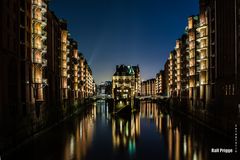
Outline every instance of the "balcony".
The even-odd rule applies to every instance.
[[[201,52],[201,60],[207,60],[207,56],[205,52]]]
[[[67,54],[66,51],[67,51],[67,47],[66,44],[63,43],[61,48],[62,52],[62,54]]]
[[[42,36],[42,31],[39,23],[36,24],[34,24],[34,29],[33,27],[34,33],[33,37],[34,36],[39,35],[37,36]]]
[[[62,67],[63,69],[67,69],[67,66],[66,61],[63,61],[62,63]]]
[[[46,17],[42,17],[42,22],[41,20],[42,24],[43,27],[47,25],[47,18]]]
[[[42,5],[41,7],[45,9],[47,9],[47,5],[43,0]]]
[[[32,18],[33,22],[33,23],[37,23],[42,24],[42,18],[40,17],[36,17],[33,13],[33,20]]]
[[[63,69],[62,71],[62,75],[63,77],[67,77],[67,73],[66,69]]]
[[[197,37],[197,41],[200,42],[202,40],[206,40],[208,38],[206,34],[198,34]]]
[[[35,57],[33,60],[33,63],[38,64],[42,64],[42,58],[41,57],[39,58]]]
[[[46,37],[47,36],[47,32],[44,30],[42,30],[41,35]]]
[[[197,68],[197,74],[195,75],[199,75],[200,71],[201,72],[200,68]]]
[[[66,54],[62,54],[62,60],[67,60],[67,58]]]
[[[195,75],[195,69],[191,69],[189,73],[190,77],[191,76]]]
[[[42,34],[42,39],[43,41],[47,40],[47,35]]]
[[[41,50],[42,48],[42,47],[41,43],[37,42],[38,43],[34,42],[36,43],[33,42],[33,48],[37,50]]]
[[[32,3],[33,6],[41,7],[42,6],[42,2],[38,0],[33,0]]]
[[[70,52],[69,48],[68,50],[67,48],[66,53],[69,54]]]
[[[42,59],[42,67],[46,67],[47,65],[47,60],[46,59]]]
[[[36,83],[41,84],[42,82],[42,78],[34,78],[34,83]]]
[[[208,48],[208,44],[201,41],[201,44],[197,45],[197,51],[201,52],[202,51],[207,49]],[[204,41],[206,41],[205,39]]]
[[[41,9],[42,14],[45,14],[47,11],[47,9],[43,7]]]
[[[199,62],[200,62],[200,56],[196,56],[196,61]]]
[[[47,18],[44,16],[42,16],[42,21],[47,23]]]
[[[47,46],[44,44],[42,44],[42,50],[43,52],[47,52]]]
[[[77,65],[74,65],[73,69],[74,71],[78,71],[78,69]]]
[[[207,71],[209,69],[205,66],[207,65],[203,65],[202,67],[201,65],[201,71]]]
[[[205,23],[201,23],[198,27],[197,29],[198,31],[202,29],[207,29],[208,25]]]

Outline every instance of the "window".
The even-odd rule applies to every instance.
[[[228,86],[229,88],[228,92],[230,96],[231,94],[231,85]]]

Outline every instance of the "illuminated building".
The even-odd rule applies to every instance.
[[[154,79],[148,79],[150,80],[143,81],[141,84],[141,91],[142,89],[141,95],[144,96],[155,96],[156,94],[156,80]]]
[[[159,95],[163,95],[165,91],[165,85],[164,72],[162,69],[160,72],[156,74],[156,78],[154,79],[156,79],[155,84],[156,94]]]
[[[209,44],[208,31],[208,22],[207,11],[204,9],[200,9],[199,22],[196,36],[198,44],[197,47],[197,53],[199,54],[200,64],[199,82],[200,88],[200,103],[197,105],[205,107],[206,103],[208,103],[210,95],[209,92],[210,92],[209,83],[209,47],[208,42]]]
[[[188,76],[189,74],[188,53],[186,49],[187,47],[187,35],[183,34],[181,38],[176,41],[175,52],[176,50],[176,65],[175,65],[177,84],[177,97],[180,99],[188,99],[188,91],[189,81]]]
[[[60,87],[61,103],[62,105],[63,103],[64,109],[67,104],[68,97],[68,89],[70,89],[70,85],[68,83],[68,78],[70,78],[70,74],[69,76],[68,71],[70,68],[69,62],[70,64],[69,51],[68,47],[69,45],[69,34],[67,28],[67,22],[63,20],[61,20],[61,32],[60,30],[61,39],[60,50],[61,48],[60,61],[60,69],[61,73],[60,78],[61,83]]]
[[[190,103],[191,107],[196,106],[197,99],[199,99],[200,91],[199,77],[200,69],[200,59],[199,54],[196,49],[197,49],[198,45],[196,38],[197,31],[196,31],[198,24],[198,16],[192,16],[188,18],[188,41],[189,45],[187,49],[189,52],[189,95]]]
[[[71,102],[75,104],[78,99],[79,95],[79,77],[80,79],[79,70],[79,60],[78,45],[76,41],[72,39],[69,39],[69,50],[70,52],[68,58],[69,56],[69,60],[68,81],[68,86],[69,84],[68,93],[69,97]]]
[[[89,97],[93,95],[93,80],[92,71],[88,64],[87,65],[87,61],[85,61],[85,98]]]
[[[133,66],[117,65],[116,67],[116,71],[113,76],[112,79],[112,96],[113,98],[118,100],[123,99],[130,99],[139,94],[140,88],[139,84],[140,78],[140,71],[139,66]]]
[[[46,74],[45,73],[47,65],[47,58],[46,60],[47,52],[47,47],[46,43],[47,37],[46,27],[47,23],[47,19],[46,15],[47,11],[47,4],[45,0],[32,0],[32,6],[31,4],[32,14],[32,19],[31,23],[32,27],[32,33],[31,37],[32,43],[32,50],[31,54],[32,60],[32,70],[31,68],[32,75],[31,73],[32,81],[31,79],[30,83],[32,86],[31,91],[32,99],[32,103],[36,103],[34,104],[37,105],[37,108],[41,108],[40,107],[46,99],[46,92],[45,87],[47,84]],[[39,116],[39,112],[41,112],[42,111],[37,111],[37,116]],[[36,109],[39,110],[41,109]]]
[[[175,67],[176,72],[177,76],[177,97],[180,97],[181,95],[181,85],[182,87],[181,82],[181,78],[182,80],[181,74],[181,70],[182,72],[181,67],[181,48],[180,48],[182,44],[181,40],[177,40],[176,43],[175,52],[176,50],[176,55],[177,63]]]
[[[169,88],[169,96],[172,97],[176,97],[177,95],[177,78],[176,65],[177,61],[176,56],[176,52],[174,51],[173,50],[170,54],[168,60],[169,58],[169,62],[168,66],[169,70],[168,74],[169,82],[168,84]]]
[[[137,66],[132,66],[133,69],[135,74],[135,83],[134,81],[135,85],[135,89],[134,87],[135,93],[133,93],[137,96],[138,95],[140,95],[141,91],[141,86],[140,71],[138,64]]]
[[[225,114],[232,113],[227,115],[236,115],[240,112],[238,107],[240,103],[239,98],[240,93],[239,84],[240,76],[239,72],[240,68],[239,53],[239,33],[240,27],[239,22],[240,18],[239,3],[237,0],[230,1],[218,0],[200,0],[200,13],[196,16],[190,16],[188,19],[188,24],[185,31],[187,33],[177,40],[175,48],[175,52],[171,52],[169,57],[164,67],[166,86],[166,96],[177,97],[181,100],[188,97],[190,108],[195,110],[210,111],[207,107],[215,108],[214,110]]]
[[[80,53],[79,56],[79,76],[80,74],[79,81],[79,97],[81,100],[84,99],[85,91],[85,87],[84,89],[85,85],[85,67],[84,62],[85,64],[85,59],[83,55]]]

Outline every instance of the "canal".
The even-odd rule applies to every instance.
[[[168,110],[165,107],[152,102],[141,102],[139,111],[131,115],[113,116],[109,113],[108,105],[103,101],[98,101],[89,106],[84,112],[63,122],[49,131],[38,136],[10,154],[9,156],[1,159],[9,159],[50,160],[106,160],[111,159],[122,160],[127,159],[131,160],[135,159],[146,160],[159,159],[164,160],[173,159],[178,160],[182,159],[193,160],[202,160],[213,159],[214,154],[210,152],[212,148],[233,148],[233,140],[225,137],[214,132],[209,129],[202,126],[181,115],[179,115]],[[222,152],[221,157],[227,154]]]

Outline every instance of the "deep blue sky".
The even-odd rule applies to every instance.
[[[155,77],[155,74],[161,69],[162,69],[170,51],[174,48],[176,39],[182,35],[187,24],[187,17],[198,13],[198,0],[51,0],[50,7],[59,18],[65,18],[68,22],[68,27],[72,37],[79,42],[79,51],[83,53],[93,71],[94,80],[98,83],[111,79],[117,64],[135,65],[139,64],[141,72],[141,76],[144,80]]]

